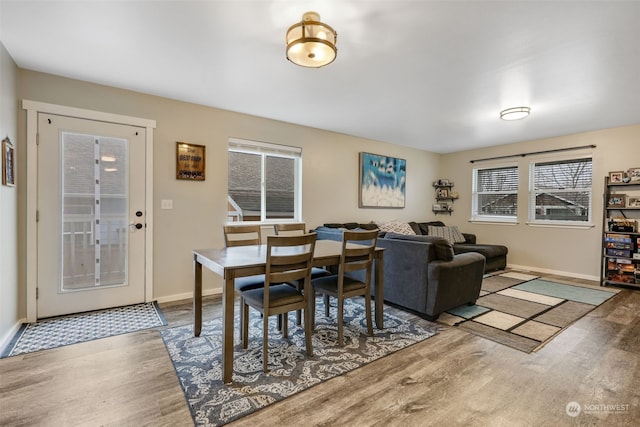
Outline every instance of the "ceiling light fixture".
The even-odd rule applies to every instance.
[[[286,52],[287,59],[296,64],[305,67],[318,68],[329,64],[334,61],[337,55],[336,40],[337,42],[337,33],[333,28],[326,24],[320,22],[320,15],[316,12],[305,12],[302,17],[302,21],[291,26],[286,33],[286,41],[287,45]]]
[[[530,107],[515,107],[513,108],[506,109],[500,112],[500,118],[504,120],[509,120],[509,121],[522,119],[526,117],[530,114]]]

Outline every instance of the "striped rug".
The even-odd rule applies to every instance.
[[[160,309],[155,302],[150,302],[96,311],[44,319],[34,323],[27,323],[23,325],[1,354],[1,358],[69,345],[160,326],[166,325],[167,323]]]

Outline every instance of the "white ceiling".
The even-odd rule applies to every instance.
[[[640,123],[640,1],[403,1],[399,0],[173,1],[62,1],[0,0],[0,39],[19,67],[386,142],[442,153]],[[338,32],[338,57],[334,63],[318,70],[299,67],[285,60],[284,32],[308,10],[314,10]],[[498,119],[499,110],[522,105],[530,106],[532,113],[526,120],[507,122]]]

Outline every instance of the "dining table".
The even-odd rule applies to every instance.
[[[234,336],[234,325],[235,293],[234,282],[236,278],[264,274],[266,269],[266,254],[267,246],[263,245],[255,245],[193,250],[194,281],[193,304],[194,336],[200,336],[202,327],[202,276],[203,266],[223,278],[222,293],[222,304],[223,308],[222,325],[223,334],[222,341],[222,377],[224,384],[232,383]],[[331,240],[317,240],[314,248],[313,267],[327,267],[339,265],[343,242]],[[378,329],[383,329],[383,306],[384,248],[376,247],[375,254],[375,277],[373,285],[375,290],[375,324]]]

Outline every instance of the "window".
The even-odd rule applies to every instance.
[[[553,222],[570,223],[591,223],[592,205],[592,158],[587,158],[547,162],[532,162],[530,166],[529,221],[547,223]]]
[[[242,140],[231,138],[229,142],[228,155],[228,220],[232,222],[240,221],[301,220],[301,148],[266,143]]]
[[[500,221],[515,221],[517,217],[517,212],[518,202],[517,198],[518,186],[518,169],[516,165],[510,165],[506,166],[480,169],[474,169],[473,174],[472,189],[473,193],[472,208],[472,219],[477,220]]]

